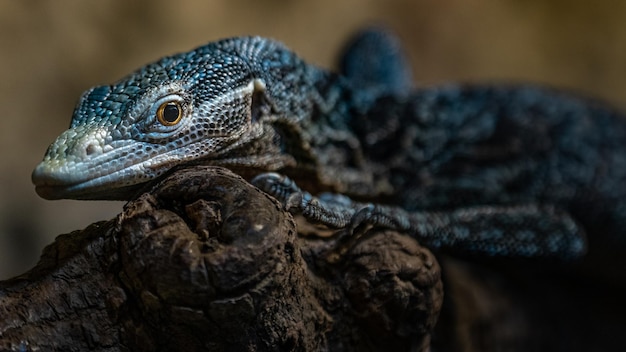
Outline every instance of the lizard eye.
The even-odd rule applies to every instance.
[[[173,126],[179,123],[183,115],[181,106],[179,102],[173,101],[161,103],[156,112],[157,119],[162,125],[167,126]]]

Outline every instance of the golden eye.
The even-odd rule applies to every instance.
[[[182,109],[179,102],[173,101],[175,102],[167,102],[160,105],[156,113],[157,118],[160,123],[165,126],[171,126],[175,125],[179,123],[182,117]]]

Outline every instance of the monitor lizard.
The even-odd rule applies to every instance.
[[[224,166],[236,172],[281,201],[293,213],[331,228],[355,229],[362,225],[388,227],[410,234],[427,246],[489,256],[576,258],[586,253],[586,236],[621,239],[626,217],[626,124],[623,116],[605,105],[556,90],[530,85],[479,85],[453,84],[431,87],[414,86],[407,61],[395,36],[376,30],[363,31],[347,48],[339,72],[332,72],[307,63],[279,42],[261,37],[237,37],[213,42],[187,52],[168,56],[141,68],[113,84],[95,87],[85,92],[76,106],[70,127],[51,145],[31,176],[39,195],[47,199],[130,199],[142,187],[178,167],[197,164]]]

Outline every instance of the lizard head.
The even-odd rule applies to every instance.
[[[178,165],[194,163],[253,166],[260,169],[275,170],[293,161],[275,145],[268,121],[288,108],[293,115],[294,104],[286,100],[272,97],[272,92],[299,89],[298,78],[285,78],[290,73],[305,66],[296,56],[276,42],[257,37],[229,39],[209,44],[189,52],[167,57],[143,67],[115,84],[93,88],[84,93],[75,109],[70,127],[51,144],[42,161],[31,174],[38,194],[47,199],[127,199],[133,191]]]

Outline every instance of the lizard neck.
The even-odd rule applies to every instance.
[[[346,193],[354,196],[380,193],[379,186],[374,184],[373,170],[363,152],[360,140],[351,128],[351,120],[357,110],[365,105],[360,101],[357,105],[355,91],[349,80],[342,76],[305,63],[293,55],[288,62],[289,72],[268,70],[259,74],[266,76],[268,94],[275,107],[277,113],[271,124],[275,133],[274,140],[279,140],[281,152],[294,158],[294,163],[281,170],[301,185],[314,192],[329,191]]]

